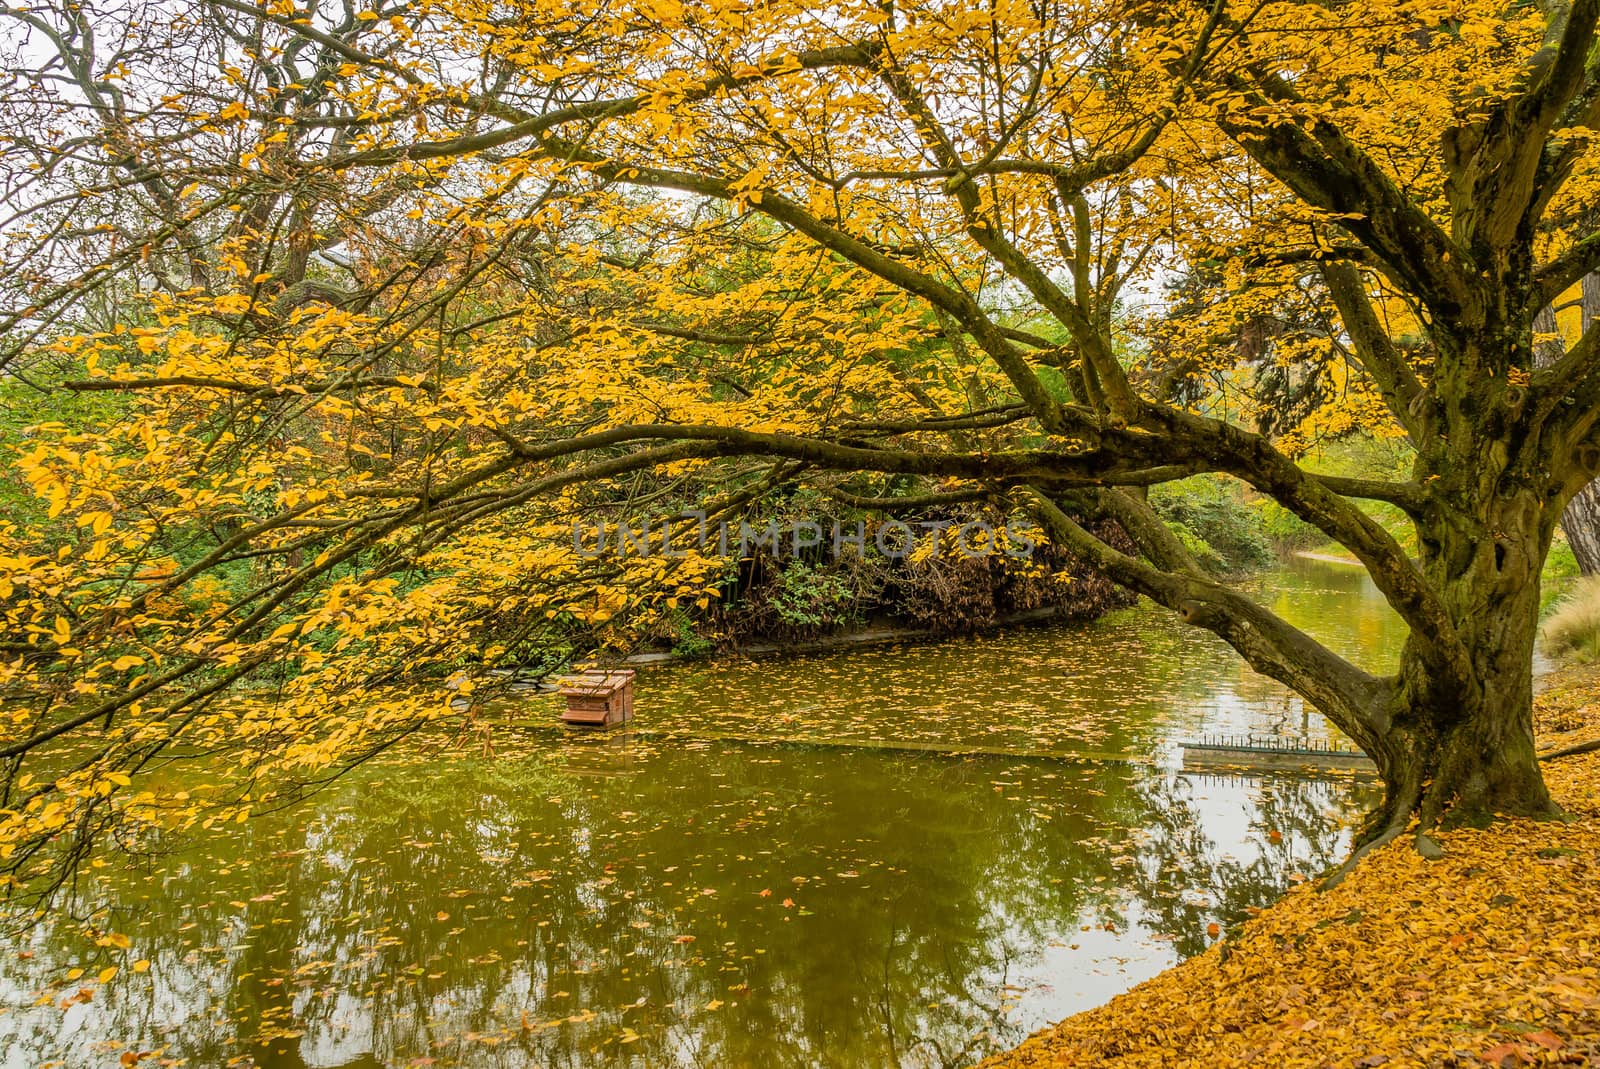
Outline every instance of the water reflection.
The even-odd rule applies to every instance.
[[[369,768],[298,810],[231,828],[143,870],[104,869],[91,893],[110,905],[105,926],[133,937],[127,954],[87,949],[67,926],[37,928],[25,957],[7,955],[0,1051],[6,1065],[115,1063],[120,1044],[201,1065],[316,1066],[885,1066],[964,1066],[1055,1018],[1096,1003],[1208,944],[1208,924],[1231,925],[1277,896],[1294,873],[1313,874],[1339,858],[1359,790],[1340,780],[1212,778],[1179,774],[1165,759],[1174,740],[1226,713],[1272,724],[1284,694],[1152,613],[1138,610],[1088,631],[1036,632],[944,647],[749,667],[693,669],[657,676],[640,696],[644,717],[744,716],[732,698],[744,687],[766,708],[818,706],[808,724],[964,740],[1006,702],[1034,702],[1030,730],[1003,725],[1008,743],[1072,745],[1067,719],[1093,731],[1081,748],[1137,755],[1142,761],[1034,759],[612,738],[567,741],[547,731],[508,735],[491,756],[416,751]],[[148,973],[125,971],[90,1001],[26,1008],[67,970],[143,960]],[[974,695],[972,689],[1011,648],[1012,675]],[[900,702],[894,723],[858,714]]]
[[[778,733],[809,738],[914,741],[1030,752],[1155,755],[1175,739],[1206,732],[1282,734],[1327,739],[1337,731],[1280,685],[1251,671],[1221,640],[1147,604],[1089,624],[994,634],[953,641],[839,654],[658,669],[640,677],[638,708],[648,710],[648,727],[693,734],[711,731],[754,737]],[[1248,584],[1260,602],[1372,672],[1394,671],[1405,627],[1359,567],[1299,559]]]

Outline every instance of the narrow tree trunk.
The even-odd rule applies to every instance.
[[[1562,524],[1581,573],[1585,575],[1600,574],[1600,482],[1591,483],[1576,495],[1569,504],[1563,516]],[[1582,286],[1580,332],[1590,326],[1600,315],[1600,274],[1591,273],[1583,279]]]
[[[1562,516],[1562,527],[1582,575],[1600,574],[1600,481],[1588,485],[1571,500]],[[1580,306],[1581,321],[1580,334],[1600,315],[1600,274],[1591,274],[1583,278]],[[1534,329],[1537,334],[1554,335],[1559,332],[1555,308],[1547,307],[1535,318]],[[1566,348],[1561,341],[1536,345],[1535,352],[1537,364],[1547,365],[1560,357]]]
[[[1600,574],[1600,481],[1589,485],[1572,498],[1563,515],[1562,526],[1582,575]]]

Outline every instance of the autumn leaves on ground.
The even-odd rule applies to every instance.
[[[1429,862],[1402,839],[1365,858],[1340,885],[1324,891],[1307,883],[1202,954],[1096,1009],[1035,1035],[1020,1048],[985,1062],[982,1069],[1055,1069],[1068,1066],[1163,1067],[1258,1065],[1271,1067],[1588,1065],[1600,1063],[1600,914],[1594,897],[1600,881],[1600,751],[1549,761],[1545,778],[1571,819],[1565,822],[1510,821],[1486,830],[1461,829],[1440,835],[1445,856]],[[1555,750],[1600,737],[1600,665],[1557,672],[1537,704],[1542,746]]]

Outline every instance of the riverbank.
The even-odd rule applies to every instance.
[[[1292,553],[1297,558],[1347,566],[1363,567],[1360,561],[1348,555],[1306,550],[1299,550]]]
[[[1593,895],[1600,882],[1600,752],[1550,761],[1545,773],[1553,795],[1573,818],[1567,822],[1510,821],[1488,830],[1463,829],[1439,835],[1446,856],[1430,863],[1404,839],[1370,855],[1336,888],[1320,893],[1307,882],[1207,951],[1099,1007],[1044,1030],[1016,1049],[983,1062],[982,1069],[1062,1069],[1079,1066],[1145,1067],[1298,1066],[1504,1066],[1600,1063],[1600,914]],[[1537,702],[1542,749],[1567,748],[1600,735],[1600,666],[1555,672]]]
[[[950,630],[927,627],[901,627],[881,625],[850,629],[810,639],[799,639],[785,643],[751,642],[709,652],[683,653],[669,650],[634,652],[616,659],[615,664],[633,667],[717,658],[752,658],[797,656],[885,646],[948,641],[954,636]],[[1125,606],[1116,606],[1089,615],[1063,606],[1048,606],[1009,614],[957,634],[986,635],[1008,629],[1088,621]]]

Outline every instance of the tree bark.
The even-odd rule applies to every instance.
[[[1540,610],[1539,576],[1556,520],[1532,492],[1508,501],[1497,498],[1478,524],[1448,525],[1460,533],[1423,541],[1423,568],[1445,597],[1458,634],[1469,652],[1470,676],[1457,678],[1423,662],[1408,639],[1388,713],[1388,725],[1370,749],[1387,787],[1384,805],[1364,831],[1374,838],[1418,815],[1426,828],[1446,815],[1450,823],[1486,823],[1497,814],[1545,817],[1559,813],[1547,792],[1537,759],[1532,712],[1533,688],[1532,663]]]
[[[1562,526],[1577,563],[1580,573],[1584,575],[1600,574],[1600,481],[1588,485],[1573,498],[1564,512]]]
[[[1600,574],[1600,482],[1592,482],[1576,495],[1568,505],[1563,517],[1562,525],[1582,575]],[[1590,273],[1582,282],[1581,312],[1582,318],[1580,330],[1587,329],[1600,315],[1600,274]]]
[[[1573,497],[1564,511],[1561,524],[1582,576],[1600,574],[1600,480],[1591,483]],[[1583,278],[1580,305],[1580,335],[1600,314],[1600,274],[1592,273]],[[1561,356],[1565,349],[1564,342],[1556,341],[1535,345],[1536,364],[1546,366]],[[1553,335],[1558,333],[1558,323],[1554,307],[1545,307],[1535,319],[1534,329],[1537,334]]]

